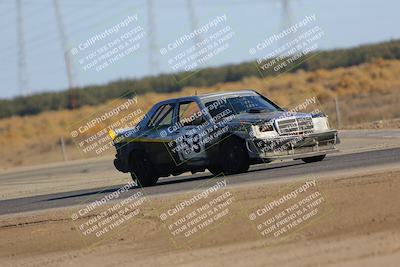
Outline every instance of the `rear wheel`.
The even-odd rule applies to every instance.
[[[144,187],[154,185],[156,184],[158,180],[158,176],[156,172],[152,163],[145,153],[137,152],[133,152],[132,156],[130,157],[131,163],[131,176],[134,181],[137,181],[140,186]]]
[[[248,170],[250,165],[248,153],[244,141],[238,138],[229,138],[223,142],[220,148],[219,159],[219,167],[221,171],[225,174],[235,174],[245,172]]]
[[[321,155],[312,157],[304,158],[300,159],[306,163],[309,163],[321,161],[325,158],[326,155]]]

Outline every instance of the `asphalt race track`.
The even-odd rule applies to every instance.
[[[400,148],[371,151],[351,154],[335,155],[328,155],[323,161],[314,163],[305,164],[300,160],[285,162],[267,164],[262,164],[254,166],[245,174],[226,176],[229,185],[234,185],[249,182],[272,181],[280,178],[303,175],[306,178],[314,178],[318,179],[318,173],[323,173],[355,169],[367,166],[373,166],[389,164],[395,164],[400,162]],[[93,202],[97,199],[101,199],[104,195],[109,194],[123,186],[123,183],[120,186],[106,187],[44,195],[23,198],[11,199],[0,201],[0,215],[53,208],[64,207]],[[186,176],[171,177],[160,179],[156,186],[145,188],[144,193],[148,195],[164,194],[169,193],[186,191],[206,187],[207,182],[214,177],[207,172],[198,174]],[[127,198],[141,188],[133,188],[121,194],[120,198]],[[24,175],[30,175],[26,173]]]

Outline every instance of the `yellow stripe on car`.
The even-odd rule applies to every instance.
[[[137,137],[139,138],[131,138],[128,137],[120,139],[120,142],[128,142],[126,143],[133,142],[139,142],[156,143],[166,143],[171,142],[171,140],[157,139],[143,138]]]
[[[110,129],[108,133],[112,140],[115,140],[116,136],[117,136],[114,130]]]
[[[127,140],[129,142],[141,142],[158,143],[162,143],[169,142],[172,140],[158,139],[142,138],[128,138],[124,139]]]

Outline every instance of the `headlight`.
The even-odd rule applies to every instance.
[[[314,127],[314,131],[317,132],[321,132],[325,131],[330,130],[328,119],[328,118],[324,116],[325,117],[318,117],[312,118],[313,123]]]
[[[250,135],[256,138],[273,138],[278,136],[278,133],[274,130],[273,125],[269,123],[264,123],[266,124],[252,125],[251,128],[251,133]]]
[[[267,124],[259,125],[259,131],[262,132],[274,131],[274,129],[272,125],[268,123]]]

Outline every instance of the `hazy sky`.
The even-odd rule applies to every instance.
[[[206,66],[214,66],[251,60],[257,58],[249,53],[249,49],[272,34],[280,32],[285,26],[302,20],[305,16],[316,15],[315,24],[323,29],[324,35],[318,43],[319,49],[327,49],[348,47],[400,38],[400,17],[398,13],[400,6],[399,0],[291,0],[289,9],[290,17],[285,19],[281,2],[277,0],[193,0],[192,21],[186,0],[154,0],[152,27],[155,31],[150,33],[150,25],[148,17],[148,0],[59,0],[68,50],[80,44],[89,38],[115,25],[128,16],[138,16],[135,26],[140,26],[147,33],[140,42],[140,48],[101,72],[91,70],[85,71],[79,63],[79,57],[71,56],[74,83],[80,86],[91,84],[100,84],[121,78],[140,77],[158,72],[171,73],[172,69],[168,64],[168,58],[161,55],[159,50],[183,35],[192,31],[191,23],[200,26],[219,16],[226,15],[227,19],[226,23],[236,35],[228,42],[230,47],[208,62]],[[22,8],[28,85],[31,93],[65,89],[68,85],[62,44],[57,25],[53,0],[22,0]],[[0,42],[0,98],[11,97],[21,94],[18,83],[18,45],[16,0],[0,0],[0,25],[1,29]],[[149,64],[149,53],[153,54],[153,62],[158,62],[159,68]],[[149,49],[149,38],[152,38],[155,48]]]

